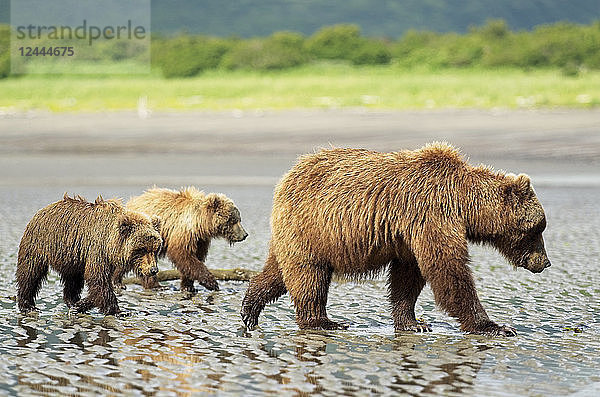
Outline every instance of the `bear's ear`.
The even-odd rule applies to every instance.
[[[513,200],[515,198],[520,199],[527,196],[531,188],[531,182],[529,177],[525,174],[520,174],[517,176],[511,173],[504,175],[507,179],[507,183],[505,185],[505,191],[506,195],[509,200]]]
[[[162,222],[159,216],[154,215],[152,216],[151,217],[151,221],[154,228],[159,234],[161,233],[162,223]]]
[[[528,175],[524,174],[520,174],[516,177],[515,182],[517,188],[518,189],[516,190],[522,194],[526,194],[530,189],[531,183],[530,178]]]
[[[215,211],[219,208],[221,204],[221,200],[219,196],[215,194],[212,193],[207,195],[205,199],[206,207],[206,208],[210,210]]]
[[[127,237],[133,230],[135,225],[132,218],[126,215],[123,215],[119,220],[119,224],[118,226],[119,230],[119,234],[123,237]]]

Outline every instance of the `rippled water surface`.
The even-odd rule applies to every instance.
[[[365,395],[369,394],[531,396],[600,395],[600,186],[567,187],[550,183],[535,188],[546,210],[549,225],[544,237],[553,266],[539,275],[511,268],[493,249],[471,246],[472,266],[480,297],[492,320],[514,326],[520,334],[514,338],[487,338],[462,334],[456,322],[435,308],[431,291],[426,287],[417,304],[417,315],[433,325],[432,334],[394,334],[383,280],[331,285],[328,310],[333,318],[352,324],[348,330],[331,332],[298,331],[294,319],[294,312],[287,295],[265,309],[256,332],[244,333],[238,312],[247,284],[242,282],[221,282],[221,292],[211,292],[201,289],[192,299],[181,294],[175,281],[165,283],[163,290],[147,291],[132,285],[119,298],[121,307],[132,314],[126,317],[104,317],[95,310],[86,315],[69,315],[61,297],[61,287],[54,272],[36,300],[40,313],[36,316],[19,316],[16,309],[14,276],[17,248],[25,225],[37,209],[62,197],[65,189],[92,199],[96,195],[129,197],[140,192],[143,186],[85,184],[78,186],[1,186],[0,194],[0,394],[19,395],[191,395],[202,394]],[[201,186],[207,191],[223,191],[237,203],[250,238],[232,247],[222,242],[214,243],[206,263],[212,268],[262,268],[268,241],[272,185],[266,184],[256,186]],[[161,269],[171,268],[164,261]]]

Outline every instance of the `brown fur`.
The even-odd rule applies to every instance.
[[[63,200],[53,203],[38,211],[27,226],[20,243],[16,275],[18,286],[18,307],[24,313],[35,309],[35,299],[43,281],[46,279],[49,267],[58,272],[64,285],[63,297],[66,305],[75,307],[81,313],[97,306],[104,314],[114,314],[120,312],[111,281],[111,276],[116,268],[125,270],[138,269],[144,274],[157,273],[156,256],[161,247],[160,222],[157,218],[151,219],[143,214],[126,210],[119,200],[104,200],[99,196],[94,203],[88,202],[79,196],[71,198],[65,194]],[[80,299],[84,280],[88,287],[88,297]]]
[[[428,326],[417,323],[414,312],[415,302],[426,282],[430,284],[438,306],[460,321],[462,330],[474,333],[514,335],[513,328],[499,326],[489,319],[478,298],[468,263],[467,241],[492,244],[515,265],[537,273],[549,266],[542,237],[545,226],[545,215],[526,175],[514,176],[494,172],[486,166],[470,166],[452,146],[433,143],[418,150],[385,153],[356,149],[331,149],[304,156],[282,179],[276,187],[271,221],[272,235],[269,254],[264,270],[252,280],[242,304],[242,318],[249,328],[256,326],[259,314],[266,304],[289,291],[295,306],[298,325],[302,328],[335,328],[344,327],[329,320],[326,313],[327,294],[332,274],[353,278],[371,276],[387,269],[389,293],[396,330],[429,330]]]
[[[160,255],[168,257],[174,265],[181,273],[181,289],[187,291],[194,292],[193,280],[198,280],[200,284],[210,290],[218,290],[218,283],[204,263],[212,239],[219,237],[226,238],[231,244],[245,239],[247,235],[241,224],[241,220],[239,212],[232,201],[224,195],[215,193],[205,194],[192,186],[178,191],[161,188],[151,188],[141,195],[131,198],[127,204],[127,208],[159,216],[163,222],[162,235],[164,243]],[[157,285],[156,280],[147,278],[142,282],[146,288]],[[116,273],[114,279],[118,282],[122,279],[123,273]]]

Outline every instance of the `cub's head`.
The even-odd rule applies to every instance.
[[[211,228],[214,236],[225,238],[231,244],[243,241],[248,235],[242,226],[240,213],[232,201],[224,195],[211,193],[205,196],[205,201],[206,209],[210,212]]]
[[[161,223],[160,218],[155,216],[149,217],[142,213],[130,211],[125,211],[119,221],[119,234],[122,242],[126,265],[128,268],[133,269],[145,276],[150,276],[158,273],[157,258],[159,252],[162,246],[162,239],[160,233]]]
[[[522,267],[534,273],[539,273],[551,265],[546,253],[542,234],[546,227],[546,220],[544,211],[531,185],[530,178],[523,173],[518,176],[506,175],[503,191],[506,208],[506,226],[503,233],[497,237],[496,245],[501,253],[516,267]]]

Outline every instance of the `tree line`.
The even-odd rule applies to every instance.
[[[370,37],[363,35],[358,25],[344,24],[323,27],[310,36],[294,32],[277,32],[269,36],[245,39],[238,37],[216,37],[182,33],[174,35],[156,35],[152,37],[151,54],[152,66],[168,78],[193,77],[205,71],[217,69],[230,70],[240,69],[262,71],[287,69],[317,62],[343,62],[355,65],[392,65],[402,68],[428,68],[433,70],[447,68],[560,68],[566,75],[577,75],[586,70],[600,69],[600,21],[584,25],[563,22],[539,26],[529,31],[511,31],[504,20],[490,20],[483,26],[473,27],[465,34],[410,30],[397,39]],[[90,60],[107,59],[116,61],[126,58],[135,58],[142,48],[120,42],[107,41],[99,44],[101,51],[95,50],[81,56]],[[0,77],[7,77],[9,73],[9,27],[0,25]]]

